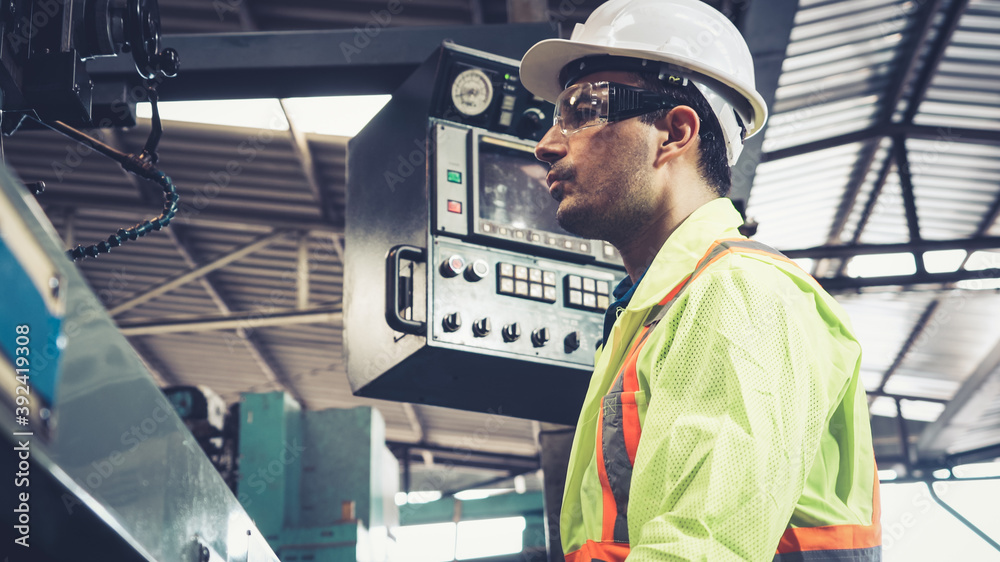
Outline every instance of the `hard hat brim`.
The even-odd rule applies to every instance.
[[[611,47],[561,39],[548,39],[540,42],[531,47],[522,59],[520,70],[520,79],[525,88],[537,96],[553,103],[563,90],[564,85],[559,83],[559,76],[565,66],[581,58],[598,55],[607,55],[629,57],[669,63],[689,70],[695,74],[703,75],[730,88],[747,102],[752,112],[747,121],[752,122],[752,127],[748,126],[745,138],[749,138],[763,127],[767,117],[766,105],[762,97],[756,91],[753,84],[742,84],[716,72],[711,68],[694,59],[640,48]]]

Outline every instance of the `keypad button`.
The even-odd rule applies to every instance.
[[[546,285],[556,285],[556,276],[555,272],[549,271],[543,271],[543,283]]]
[[[590,308],[596,308],[596,298],[594,294],[590,293],[583,293],[582,298],[583,306]]]
[[[543,295],[544,300],[551,302],[555,302],[557,297],[556,296],[556,287],[552,286],[544,286]]]
[[[580,290],[582,287],[582,281],[580,276],[574,275],[569,275],[568,278],[568,285],[570,289],[575,289]]]
[[[609,290],[609,281],[597,280],[596,283],[596,292],[600,295],[609,295],[610,291]]]
[[[507,263],[500,263],[500,275],[506,277],[513,277],[514,273],[514,265]]]
[[[516,279],[527,280],[528,278],[528,268],[525,266],[515,266],[514,271],[514,276]]]
[[[569,301],[570,303],[578,306],[583,304],[583,294],[578,290],[569,290]]]
[[[543,286],[538,283],[530,283],[529,288],[529,295],[531,298],[540,299],[543,297]]]
[[[584,291],[589,292],[595,292],[595,280],[590,278],[582,278],[582,287]]]
[[[514,294],[521,296],[528,296],[528,282],[519,280],[515,281]]]
[[[500,278],[499,292],[503,294],[514,294],[514,280],[510,278]]]
[[[603,309],[607,309],[610,303],[609,301],[609,297],[605,295],[597,295],[596,299],[597,307]]]
[[[542,283],[542,271],[534,268],[530,268],[528,274],[528,280],[534,283]]]

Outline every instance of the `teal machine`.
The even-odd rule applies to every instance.
[[[392,548],[390,530],[398,525],[398,511],[395,500],[399,479],[399,464],[385,444],[385,423],[379,412],[370,407],[305,411],[289,396],[282,392],[244,395],[240,405],[238,498],[283,562],[310,561],[318,562],[385,561]]]
[[[3,430],[0,465],[9,469],[0,485],[0,524],[5,560],[39,562],[74,560],[233,562],[276,562],[278,558],[172,407],[75,266],[65,256],[61,241],[31,194],[0,165],[0,371],[0,426]]]

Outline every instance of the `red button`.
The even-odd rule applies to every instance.
[[[462,213],[462,204],[460,201],[448,200],[447,205],[447,210],[450,212],[460,214]]]

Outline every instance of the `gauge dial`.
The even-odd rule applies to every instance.
[[[489,106],[493,97],[493,86],[487,74],[479,69],[469,69],[462,72],[454,79],[451,92],[453,104],[463,114],[469,116],[475,116],[484,112]]]

